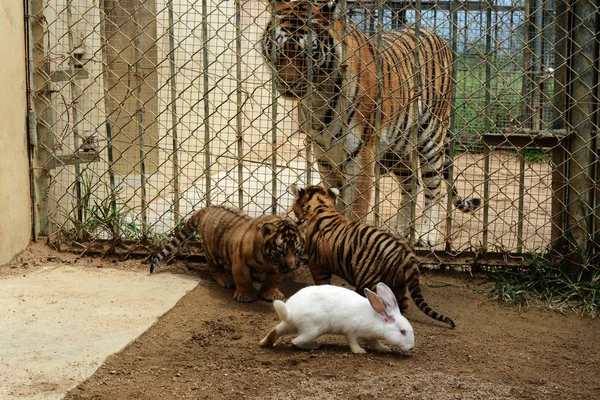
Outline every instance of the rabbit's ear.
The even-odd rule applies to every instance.
[[[365,288],[365,294],[373,309],[387,322],[393,322],[394,318],[389,314],[383,301],[379,296],[367,288]]]
[[[386,304],[393,310],[399,309],[397,300],[395,295],[391,289],[383,282],[379,282],[376,287],[377,295],[381,297]]]

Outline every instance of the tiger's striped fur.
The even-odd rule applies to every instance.
[[[305,249],[309,267],[315,284],[329,284],[333,273],[355,286],[357,293],[363,293],[365,288],[374,290],[378,282],[382,282],[390,287],[399,301],[400,308],[403,312],[408,306],[407,289],[418,308],[431,318],[447,323],[452,328],[456,327],[453,320],[434,311],[423,298],[419,280],[418,260],[406,240],[381,229],[356,221],[351,221],[335,209],[336,193],[331,189],[325,189],[319,186],[310,186],[299,190],[293,185],[289,190],[296,196],[292,208],[299,221],[307,221]]]
[[[151,274],[159,262],[166,257],[199,230],[210,272],[215,281],[224,287],[236,287],[234,298],[241,302],[255,301],[258,297],[270,301],[284,298],[278,287],[284,275],[303,264],[304,238],[294,221],[279,216],[263,216],[255,219],[237,209],[224,206],[211,206],[199,210],[186,222],[184,226],[162,250],[153,258],[150,269]],[[266,274],[266,278],[259,291],[253,286],[252,273]]]
[[[272,17],[265,30],[262,42],[264,58],[273,66],[277,88],[283,96],[300,100],[299,117],[301,128],[307,133],[313,145],[323,183],[341,190],[341,205],[347,208],[346,215],[354,220],[361,219],[367,214],[373,185],[374,168],[378,167],[383,174],[392,172],[400,187],[401,197],[395,228],[402,235],[409,236],[413,217],[411,204],[417,196],[412,192],[416,175],[412,170],[411,157],[412,149],[411,138],[415,136],[424,191],[424,207],[417,238],[424,246],[438,243],[442,191],[441,186],[445,164],[445,140],[451,112],[452,72],[452,54],[446,43],[438,36],[421,28],[418,35],[412,27],[383,33],[381,51],[383,75],[378,79],[376,37],[370,38],[354,24],[347,22],[346,36],[342,36],[342,24],[337,15],[337,1],[292,0],[271,2]],[[462,200],[452,186],[451,192],[455,206],[465,212],[472,212],[480,206],[480,199]],[[377,108],[381,110],[380,130],[376,132]],[[342,41],[346,46],[346,59],[342,60]],[[418,74],[415,53],[418,53],[420,68]],[[381,91],[381,103],[377,103],[379,87]]]

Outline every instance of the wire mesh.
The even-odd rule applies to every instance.
[[[276,1],[156,0],[29,0],[30,25],[37,25],[30,39],[30,63],[36,74],[29,90],[36,96],[37,142],[40,166],[48,175],[39,190],[38,211],[49,221],[39,232],[73,240],[88,248],[92,242],[128,240],[145,244],[156,243],[196,209],[212,204],[237,206],[252,216],[288,213],[292,198],[286,187],[295,182],[301,186],[323,182],[310,128],[319,115],[318,105],[311,105],[309,115],[277,89],[277,54],[263,55],[262,41]],[[380,76],[389,67],[377,56],[385,44],[384,33],[407,26],[438,34],[452,52],[452,112],[448,118],[447,150],[451,163],[449,178],[463,198],[480,197],[484,206],[473,214],[456,211],[448,197],[439,197],[443,215],[429,228],[439,233],[439,242],[430,244],[434,252],[451,256],[461,252],[506,254],[539,251],[555,242],[569,213],[579,216],[575,224],[587,222],[593,201],[590,197],[584,212],[574,210],[580,204],[566,203],[565,151],[563,138],[567,129],[595,129],[590,91],[565,101],[566,57],[560,46],[567,33],[563,20],[570,6],[551,0],[424,1],[350,1],[335,1],[343,38],[349,26],[356,26],[375,38],[371,43],[375,55],[364,63],[375,62]],[[374,168],[369,210],[363,219],[392,230],[402,199],[400,187],[391,175]],[[424,185],[414,181],[412,222],[413,234],[424,214]],[[382,128],[383,76],[378,77],[378,115],[372,123],[379,138]],[[309,45],[307,76],[311,91],[317,91],[314,65],[319,63]],[[566,121],[568,113],[582,113],[592,128],[571,125]],[[343,70],[341,87],[357,81],[346,64],[336,65]],[[303,23],[309,27],[309,44],[321,33],[313,27],[314,15]],[[593,160],[582,161],[579,176],[588,178]],[[583,31],[584,39],[595,46],[594,31]],[[408,160],[416,177],[420,168],[414,156]],[[345,46],[338,42],[338,58],[347,59]],[[348,103],[336,117],[347,122]],[[587,77],[594,59],[577,73]],[[370,156],[375,162],[383,151],[379,148]],[[591,135],[584,144],[592,155]],[[312,7],[328,2],[308,1]],[[413,151],[422,151],[413,139]],[[585,194],[592,189],[587,180]],[[570,30],[579,25],[573,19]]]

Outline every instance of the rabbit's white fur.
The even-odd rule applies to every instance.
[[[259,342],[262,347],[273,347],[278,337],[298,333],[291,343],[302,349],[315,349],[320,346],[315,340],[323,334],[335,334],[346,335],[352,353],[365,353],[364,349],[359,345],[358,340],[363,339],[375,350],[381,352],[389,352],[390,348],[378,341],[382,339],[404,351],[414,348],[414,335],[412,327],[406,318],[401,315],[396,298],[390,288],[380,282],[377,286],[377,294],[365,288],[366,298],[351,290],[336,286],[328,285],[309,286],[300,290],[285,303],[278,300],[274,302],[274,308],[282,321],[264,338]]]

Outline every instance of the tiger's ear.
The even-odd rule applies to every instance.
[[[328,189],[328,193],[329,197],[330,197],[335,200],[340,193],[340,190],[337,188],[333,187]]]
[[[302,189],[299,189],[295,183],[288,187],[288,192],[294,196],[296,198],[300,197],[300,195],[302,191]]]
[[[266,222],[262,224],[259,226],[260,230],[261,236],[265,237],[267,236],[276,230],[275,225],[272,223]]]
[[[322,4],[320,10],[320,12],[325,16],[329,18],[333,17],[336,15],[336,11],[338,4],[338,0],[322,0],[318,2]]]

